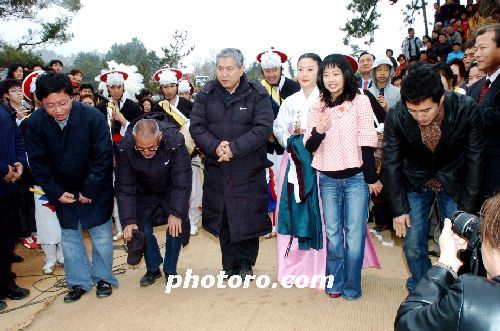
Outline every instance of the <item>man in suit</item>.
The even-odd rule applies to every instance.
[[[485,169],[482,196],[483,199],[493,196],[500,188],[500,173],[498,170],[500,166],[500,80],[499,76],[500,72],[500,23],[493,23],[485,26],[478,30],[475,46],[476,50],[475,57],[476,57],[478,69],[486,72],[486,76],[471,86],[467,92],[467,94],[477,101],[484,120],[485,144],[486,145],[484,157]]]
[[[358,88],[365,90],[373,86],[372,85],[371,72],[373,64],[375,60],[375,56],[367,52],[363,52],[358,58],[359,68],[359,74],[361,75],[361,79],[359,82]]]

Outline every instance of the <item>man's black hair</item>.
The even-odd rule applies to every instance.
[[[84,83],[80,84],[80,91],[84,89],[91,89],[93,95],[94,92],[94,89],[92,85],[93,84],[87,83]]]
[[[63,68],[64,66],[61,60],[55,59],[53,61],[52,59],[49,63],[49,67],[50,67],[54,66],[52,65],[57,63],[60,64]]]
[[[358,63],[360,59],[360,58],[365,55],[367,55],[367,54],[372,56],[373,60],[377,59],[376,58],[374,55],[366,51],[362,52],[358,57]]]
[[[478,30],[477,35],[478,36],[485,34],[486,32],[493,31],[495,34],[493,40],[496,44],[497,48],[500,47],[500,23],[492,23],[494,24],[489,24],[482,27]]]
[[[36,81],[36,96],[38,100],[42,100],[51,94],[54,93],[64,92],[70,96],[72,96],[73,92],[73,88],[71,82],[69,78],[66,74],[53,72],[43,74],[39,75]]]
[[[321,97],[322,101],[326,103],[326,107],[334,107],[346,101],[352,101],[355,97],[358,91],[355,76],[351,66],[349,62],[345,56],[341,54],[331,54],[324,58],[320,65],[317,78],[318,82],[318,88],[322,96]],[[336,67],[341,69],[344,80],[344,86],[342,94],[335,100],[333,100],[330,91],[324,86],[323,79],[323,71],[329,67]]]
[[[419,63],[414,65],[411,71],[410,71],[402,82],[401,89],[401,99],[403,103],[409,102],[413,104],[419,104],[429,98],[431,98],[434,103],[439,103],[440,100],[444,93],[444,88],[438,71],[434,66],[427,64]]]
[[[0,99],[4,93],[8,93],[9,90],[14,87],[22,87],[22,85],[21,81],[13,78],[8,78],[4,80],[3,79],[0,91]]]
[[[40,63],[37,63],[33,64],[30,68],[33,72],[35,67],[39,67],[43,69],[43,65]]]

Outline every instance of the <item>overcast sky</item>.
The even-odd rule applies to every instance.
[[[298,56],[305,52],[316,52],[322,57],[335,52],[348,53],[350,49],[342,44],[344,34],[340,29],[351,14],[346,8],[347,0],[324,1],[316,0],[307,0],[300,3],[282,0],[251,0],[246,2],[230,0],[184,0],[172,1],[150,0],[131,1],[115,0],[81,0],[83,7],[74,18],[70,30],[75,35],[72,41],[63,45],[46,47],[64,55],[93,50],[104,53],[115,43],[125,43],[137,36],[149,50],[154,50],[161,57],[161,47],[167,46],[175,29],[188,30],[191,44],[195,44],[195,49],[191,55],[183,61],[185,65],[208,57],[211,50],[216,51],[225,47],[234,47],[243,50],[247,65],[254,61],[256,55],[272,46],[288,54],[295,63]],[[402,40],[406,35],[401,8],[408,1],[402,0],[395,6],[389,5],[389,0],[382,0],[379,29],[375,35],[375,41],[370,47],[370,51],[379,55],[387,48],[392,48],[397,56]],[[0,33],[2,38],[12,41],[19,37],[24,25],[17,23],[1,24]],[[421,37],[424,31],[422,17],[418,16],[415,25],[416,34]],[[433,10],[428,10],[429,21],[433,22]]]

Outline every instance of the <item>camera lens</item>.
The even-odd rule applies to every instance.
[[[473,234],[479,230],[479,219],[474,215],[463,212],[457,212],[452,218],[451,220],[453,224],[453,231],[458,235],[468,240],[470,240]]]

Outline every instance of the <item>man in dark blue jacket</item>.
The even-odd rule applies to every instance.
[[[18,205],[18,190],[16,182],[20,179],[24,167],[27,167],[25,148],[19,128],[11,117],[10,112],[0,103],[0,229],[0,310],[6,309],[6,303],[2,300],[8,297],[9,299],[18,300],[25,298],[29,294],[29,290],[18,287],[15,282],[15,274],[11,272],[12,258],[14,250],[17,232],[18,218],[17,203]]]
[[[220,51],[216,59],[217,69],[217,80],[211,81],[198,93],[191,116],[190,133],[195,142],[206,156],[206,161],[203,191],[203,226],[205,230],[219,237],[221,247],[223,268],[228,276],[239,275],[245,277],[253,274],[252,267],[257,259],[259,244],[259,237],[271,232],[271,221],[267,213],[267,198],[265,169],[267,164],[266,144],[272,132],[273,114],[271,103],[267,91],[259,84],[248,81],[244,73],[243,58],[241,51],[233,48],[227,48]]]
[[[191,160],[182,135],[174,124],[162,122],[162,130],[155,119],[141,119],[134,126],[131,134],[127,134],[118,145],[116,156],[115,187],[120,217],[124,228],[124,238],[129,242],[132,237],[132,229],[138,229],[144,232],[146,237],[146,248],[144,253],[147,272],[140,280],[140,286],[147,286],[153,284],[157,278],[161,277],[159,266],[163,261],[163,269],[167,282],[170,275],[177,275],[177,263],[181,245],[186,245],[189,240],[189,226],[188,212],[192,173],[191,166]],[[160,250],[153,232],[153,218],[158,215],[167,219],[166,245],[165,259],[161,257]],[[173,277],[170,284],[176,281]]]
[[[62,243],[65,265],[66,282],[70,290],[65,298],[65,302],[74,302],[91,289],[94,283],[97,287],[97,297],[111,296],[112,286],[118,287],[118,282],[112,273],[112,234],[111,215],[113,204],[112,170],[113,151],[110,133],[105,116],[96,109],[71,100],[72,86],[68,77],[62,74],[50,73],[38,77],[36,84],[36,95],[43,105],[30,116],[26,136],[27,147],[30,165],[35,179],[43,189],[50,203],[54,205],[62,230]],[[93,263],[89,262],[82,235],[82,229],[88,229],[92,242]]]

